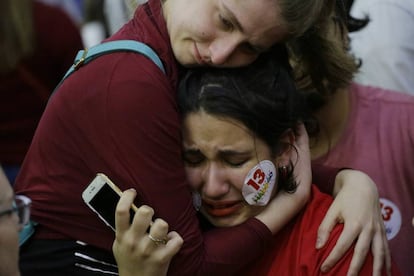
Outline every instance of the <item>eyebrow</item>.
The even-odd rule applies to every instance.
[[[250,155],[250,151],[244,151],[226,150],[219,150],[218,154],[223,157],[234,156],[245,156]],[[202,154],[202,153],[199,149],[189,148],[184,150],[184,154]]]
[[[227,6],[223,1],[222,3],[223,9],[224,9],[227,15],[236,27],[238,29],[242,32],[244,33],[245,31],[243,27],[235,15]],[[250,45],[250,47],[251,47],[255,49],[258,53],[261,53],[267,50],[265,47],[258,45],[254,45],[249,42],[246,43]]]
[[[186,148],[183,150],[183,154],[201,154],[201,151],[198,149],[190,148]]]
[[[223,7],[225,11],[230,18],[230,19],[236,26],[240,31],[244,32],[244,30],[242,26],[237,18],[233,12],[228,8],[224,2],[222,2]]]

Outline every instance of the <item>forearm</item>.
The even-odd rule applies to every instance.
[[[270,202],[268,206],[263,212],[256,216],[257,219],[267,226],[272,233],[274,235],[288,223],[305,205],[309,199],[310,193],[309,189],[311,185],[299,183],[297,190],[293,193],[287,193],[283,191],[279,192],[277,196]]]
[[[315,183],[321,191],[327,194],[333,195],[334,194],[335,182],[336,177],[338,174],[342,169],[323,165],[312,162],[312,183]]]

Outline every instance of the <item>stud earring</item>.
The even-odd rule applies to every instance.
[[[282,180],[286,180],[288,175],[288,167],[284,165],[280,165],[282,166],[279,166],[278,170],[279,170],[280,177]]]

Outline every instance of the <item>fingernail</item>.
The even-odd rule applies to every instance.
[[[329,271],[329,266],[328,266],[325,265],[321,267],[321,271],[324,273],[325,273]]]

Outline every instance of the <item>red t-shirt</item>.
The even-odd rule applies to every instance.
[[[275,236],[270,248],[262,253],[258,261],[245,270],[244,269],[242,275],[284,275],[288,276],[301,275],[330,275],[334,276],[347,274],[354,252],[354,246],[350,248],[335,266],[327,273],[322,273],[320,270],[321,265],[330,253],[335,245],[343,229],[343,224],[336,225],[330,235],[328,243],[320,250],[315,249],[317,231],[320,224],[332,202],[332,197],[322,193],[313,185],[311,199],[302,212]],[[370,250],[364,264],[360,271],[359,275],[372,275],[373,261],[373,257]],[[401,275],[393,262],[392,267],[392,275]]]

